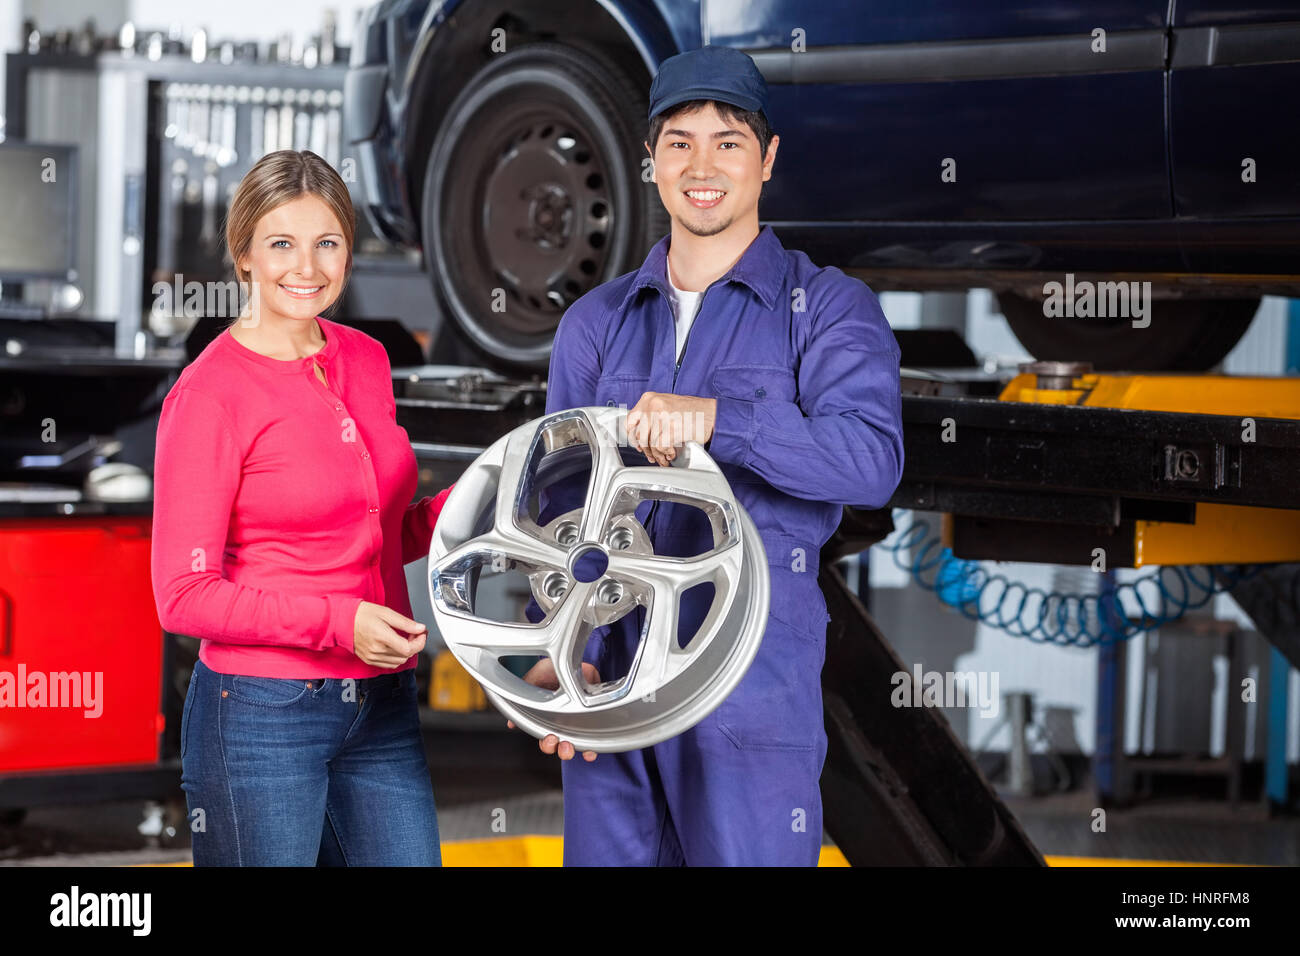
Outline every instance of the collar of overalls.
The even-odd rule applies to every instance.
[[[759,298],[768,310],[773,309],[784,280],[786,268],[785,251],[770,225],[763,227],[730,271],[721,277],[721,281],[742,283],[750,288]],[[648,286],[656,288],[665,298],[670,298],[667,283],[667,256],[671,237],[670,233],[657,242],[638,271],[620,307],[622,312],[641,289]]]

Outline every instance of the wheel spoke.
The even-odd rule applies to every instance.
[[[462,646],[478,649],[493,655],[545,654],[550,645],[546,629],[541,625],[496,622],[453,611],[455,620],[456,642]]]
[[[603,536],[613,492],[620,477],[627,469],[623,464],[613,427],[616,423],[611,416],[596,420],[589,419],[595,442],[592,447],[593,465],[586,498],[582,528],[583,540],[600,540]]]
[[[515,527],[515,520],[518,510],[518,503],[528,470],[529,454],[534,444],[532,435],[516,430],[509,435],[502,452],[497,489],[494,525],[497,530]]]
[[[648,588],[651,595],[646,631],[634,666],[632,696],[647,697],[678,674],[703,648],[707,641],[707,636],[692,640],[685,651],[678,647],[681,596],[691,588],[701,583],[712,583],[715,588],[715,602],[720,598],[724,605],[729,603],[734,582],[741,572],[742,548],[733,545],[693,558],[671,558],[635,555],[611,555],[609,574],[629,586],[635,582]],[[702,633],[709,630],[707,620],[699,626]]]
[[[507,536],[500,534],[494,529],[455,548],[437,562],[432,572],[455,576],[475,566],[487,567],[496,571],[504,571],[516,563],[543,568],[565,569],[565,551],[516,530],[515,534]]]
[[[582,673],[582,659],[588,637],[592,629],[588,623],[583,622],[571,636],[575,639],[563,641],[562,648],[552,658],[560,689],[570,701],[586,707],[590,702],[585,679]]]
[[[496,528],[476,540],[482,542],[486,541],[506,554],[517,558],[524,563],[542,567],[563,569],[567,562],[567,549],[544,537],[531,534],[513,523],[509,523]]]
[[[734,542],[696,557],[678,558],[610,552],[608,574],[628,585],[644,585],[655,591],[666,590],[679,594],[698,584],[717,580],[720,575],[739,574],[742,557],[741,548]]]
[[[546,635],[546,649],[559,668],[559,662],[568,660],[573,652],[575,645],[579,647],[579,655],[585,647],[586,639],[591,629],[589,622],[589,606],[594,584],[574,581],[566,592],[559,600],[552,612],[549,620],[542,625]]]
[[[610,492],[616,492],[622,488],[637,488],[670,493],[684,499],[701,499],[700,504],[713,503],[725,507],[732,498],[732,493],[722,472],[671,466],[653,466],[624,466],[611,483]]]
[[[676,646],[680,611],[680,593],[672,589],[656,589],[652,595],[646,623],[646,629],[629,680],[633,682],[628,695],[648,699],[665,683],[671,666],[670,657],[671,649]]]

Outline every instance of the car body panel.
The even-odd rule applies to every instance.
[[[906,288],[948,288],[963,271],[984,270],[1003,278],[1066,270],[1146,274],[1167,287],[1196,272],[1231,275],[1237,291],[1280,291],[1300,282],[1295,226],[1300,218],[1300,179],[1293,172],[1300,141],[1294,120],[1300,100],[1300,56],[1300,4],[1238,0],[1126,0],[1017,0],[1009,4],[946,0],[801,3],[791,0],[748,3],[690,0],[590,0],[618,26],[630,59],[648,78],[665,56],[706,43],[735,46],[753,55],[769,82],[771,124],[781,136],[778,170],[764,190],[759,217],[822,263],[898,276]],[[380,115],[353,122],[370,216],[383,234],[406,244],[419,244],[418,190],[436,97],[468,78],[438,69],[457,32],[505,7],[498,0],[387,0],[366,12],[358,31],[352,66],[371,71],[349,99]],[[1241,181],[1244,158],[1256,160],[1256,181]],[[388,81],[383,97],[371,88],[381,74]],[[1097,50],[1098,29],[1105,31],[1105,52]]]

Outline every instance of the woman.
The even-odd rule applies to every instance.
[[[356,217],[344,182],[317,154],[287,150],[263,156],[242,180],[229,209],[225,240],[238,279],[250,294],[244,312],[185,369],[164,401],[157,438],[152,556],[153,588],[163,628],[202,639],[181,722],[182,766],[196,865],[439,865],[440,855],[434,800],[420,734],[414,670],[427,628],[412,619],[403,565],[427,554],[434,525],[449,489],[411,504],[418,478],[410,440],[396,422],[390,365],[384,348],[371,337],[321,316],[340,296],[350,271]]]

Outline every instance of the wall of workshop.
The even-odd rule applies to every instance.
[[[335,10],[338,41],[341,45],[350,45],[356,16],[372,4],[373,0],[341,0],[325,3],[314,0],[284,0],[269,4],[261,0],[223,0],[219,4],[197,3],[178,3],[174,0],[128,0],[129,16],[139,29],[178,24],[187,37],[200,28],[206,29],[210,40],[224,38],[267,41],[286,33],[301,41],[320,32],[326,10]]]
[[[327,4],[309,0],[284,0],[270,5],[260,0],[224,0],[220,3],[187,3],[174,0],[0,0],[0,114],[3,110],[5,77],[3,67],[3,53],[16,49],[23,40],[20,27],[25,19],[33,19],[41,31],[78,30],[88,18],[94,18],[99,35],[115,35],[128,19],[140,30],[167,30],[175,24],[187,40],[199,27],[207,30],[210,39],[271,41],[286,33],[301,41],[320,31],[326,9],[336,13],[338,43],[350,46],[356,18],[373,0],[344,0]]]

